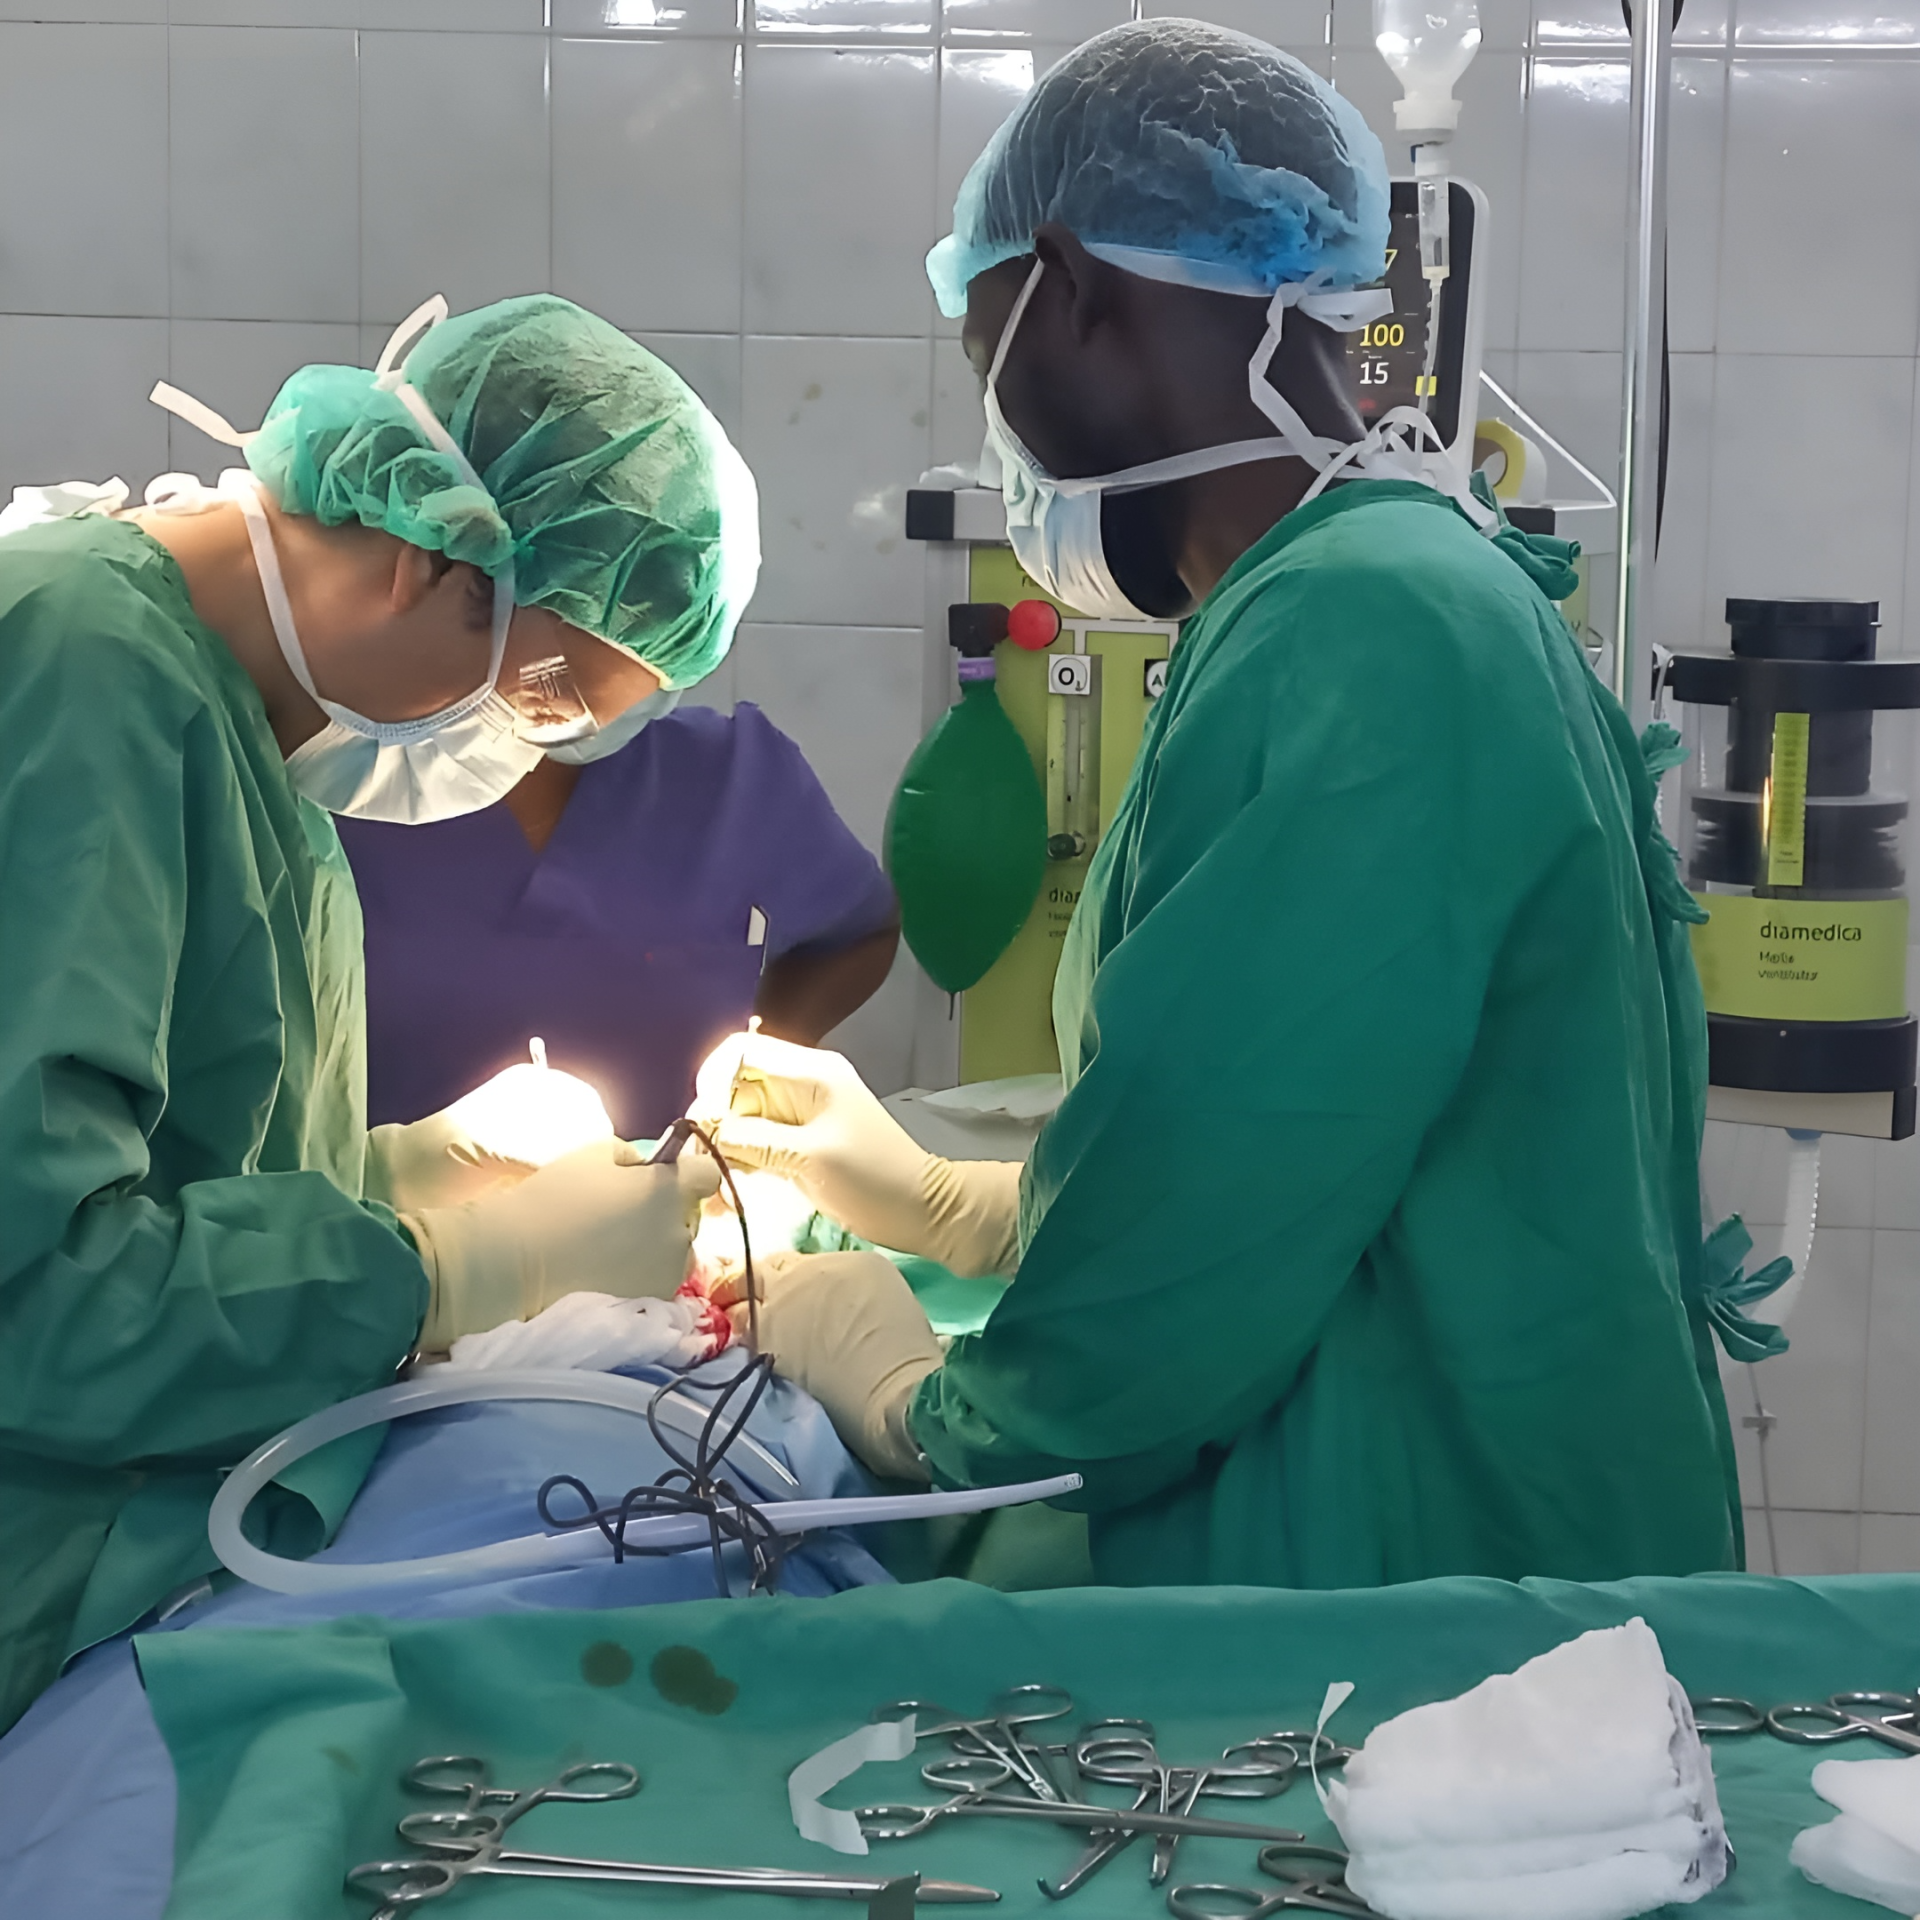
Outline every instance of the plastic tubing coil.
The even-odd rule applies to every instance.
[[[501,1400],[568,1401],[609,1407],[644,1418],[659,1388],[617,1375],[564,1368],[468,1372],[401,1382],[321,1410],[255,1450],[225,1479],[210,1508],[208,1530],[213,1550],[228,1569],[255,1586],[286,1594],[338,1593],[380,1586],[431,1583],[458,1586],[592,1564],[608,1555],[605,1537],[592,1524],[555,1534],[537,1533],[476,1548],[409,1560],[357,1564],[293,1560],[266,1552],[245,1539],[241,1524],[247,1508],[264,1486],[296,1461],[345,1435],[410,1414],[456,1404]],[[1080,1488],[1081,1476],[1071,1474],[1010,1486],[925,1494],[760,1502],[757,1509],[784,1535],[823,1528],[966,1513],[1056,1497]],[[630,1550],[705,1546],[710,1532],[700,1516],[675,1514],[630,1520],[625,1534]]]

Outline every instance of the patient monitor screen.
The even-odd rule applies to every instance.
[[[1391,223],[1385,284],[1394,295],[1394,312],[1349,335],[1348,358],[1355,403],[1364,424],[1371,428],[1392,407],[1416,405],[1426,356],[1429,296],[1420,268],[1416,190],[1411,179],[1392,182]],[[1466,293],[1473,264],[1474,206],[1471,194],[1458,183],[1450,184],[1451,272],[1442,297],[1441,336],[1430,414],[1442,440],[1451,445],[1458,429],[1460,377],[1465,335]]]

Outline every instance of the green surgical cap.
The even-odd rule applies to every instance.
[[[404,360],[404,377],[468,458],[479,488],[426,435],[403,401],[364,369],[313,364],[287,380],[245,450],[248,465],[283,508],[335,526],[357,521],[496,576],[512,565],[516,604],[541,607],[633,654],[677,689],[701,679],[725,656],[759,568],[757,499],[752,477],[712,413],[669,367],[608,323],[564,299],[540,295],[511,299],[445,320],[423,336]]]
[[[1059,221],[1096,255],[1150,277],[1243,294],[1261,294],[1317,276],[1333,290],[1365,286],[1384,274],[1390,187],[1381,144],[1356,109],[1297,59],[1255,38],[1190,19],[1161,19],[1114,27],[1086,42],[1050,69],[990,141],[959,188],[952,232],[928,254],[927,270],[943,314],[964,315],[969,281],[995,264],[1030,253],[1037,227]]]

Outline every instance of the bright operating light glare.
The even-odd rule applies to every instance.
[[[800,1245],[817,1209],[786,1177],[765,1169],[736,1170],[735,1178],[756,1258]],[[745,1270],[745,1244],[739,1215],[735,1212],[725,1185],[703,1203],[692,1246],[696,1270],[709,1287],[721,1280],[736,1278]]]
[[[506,1069],[449,1107],[447,1117],[467,1132],[484,1152],[538,1168],[582,1147],[613,1138],[615,1130],[599,1093],[587,1082],[547,1064],[544,1042],[536,1036],[530,1043],[530,1061]]]

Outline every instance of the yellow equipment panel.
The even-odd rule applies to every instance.
[[[1065,623],[1059,636],[1045,652],[1029,652],[1004,641],[995,651],[997,689],[1003,707],[1028,748],[1044,790],[1057,791],[1062,709],[1068,700],[1088,697],[1048,692],[1049,659],[1081,652],[1097,662],[1098,748],[1098,833],[1104,836],[1131,771],[1152,702],[1146,687],[1149,663],[1169,658],[1177,623],[1145,623],[1130,627],[1095,626],[1053,600]],[[963,1083],[1058,1070],[1059,1059],[1052,1021],[1052,990],[1062,944],[1095,849],[1091,844],[1071,858],[1049,858],[1042,888],[1028,921],[991,970],[961,997],[960,1078]],[[1011,606],[1022,600],[1048,600],[1005,547],[976,545],[970,552],[969,599]],[[1056,777],[1049,779],[1050,717]]]

